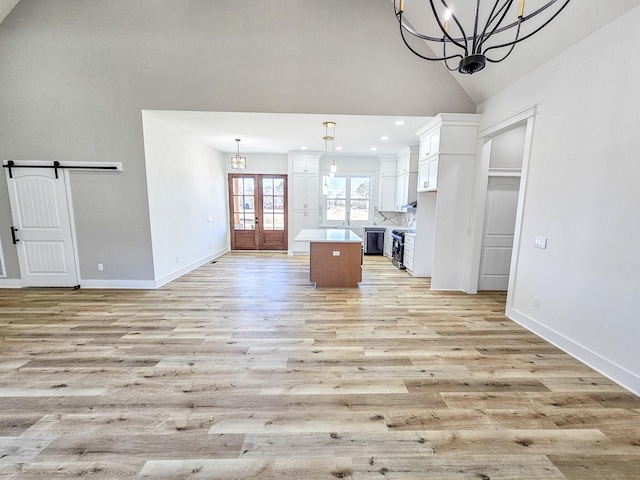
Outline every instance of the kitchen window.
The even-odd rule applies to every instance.
[[[348,224],[369,223],[371,220],[371,185],[372,181],[371,176],[359,175],[336,175],[333,178],[329,177],[325,177],[324,182],[324,191],[326,192],[325,215],[326,224]]]

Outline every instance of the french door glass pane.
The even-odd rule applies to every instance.
[[[265,230],[284,230],[284,179],[270,178],[263,178],[262,189],[263,187],[263,196],[262,200],[263,210],[263,223],[262,228]]]
[[[253,196],[254,194],[254,179],[252,178],[243,178],[244,182],[244,195],[249,195]]]
[[[255,200],[253,195],[254,189],[254,182],[253,178],[233,177],[233,197],[234,219],[234,226],[235,230],[251,230],[255,229]]]
[[[274,179],[274,194],[280,196],[284,196],[285,192],[284,189],[285,183],[284,179],[280,178],[278,179]]]
[[[275,213],[273,217],[274,219],[274,230],[284,230],[284,213]]]
[[[273,190],[273,179],[269,178],[264,178],[263,181],[263,196],[269,196],[273,195],[274,191]]]

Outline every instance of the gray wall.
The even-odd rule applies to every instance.
[[[110,279],[150,280],[156,277],[153,264],[145,171],[141,110],[150,109],[312,113],[435,115],[439,112],[473,112],[476,107],[443,67],[418,60],[400,42],[391,3],[387,0],[179,0],[42,0],[22,0],[0,26],[0,160],[122,161],[125,170],[119,175],[71,174],[82,279],[97,278],[96,263],[108,263]],[[0,230],[9,278],[19,278],[16,252],[8,237],[11,220],[6,182],[0,182]]]

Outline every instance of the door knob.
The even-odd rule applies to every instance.
[[[19,242],[19,240],[16,236],[16,231],[17,233],[18,229],[14,227],[11,227],[12,240],[14,245],[18,243],[16,242]]]

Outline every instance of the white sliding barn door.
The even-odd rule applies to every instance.
[[[8,171],[7,176],[13,221],[16,243],[23,286],[52,287],[73,287],[78,285],[78,280],[66,185],[62,174],[58,171],[60,178],[56,178],[56,171],[52,168],[16,168],[11,169],[11,179]]]
[[[483,241],[478,290],[501,290],[506,291],[508,287],[510,267],[512,254],[520,181],[520,177],[490,177],[488,187]]]

